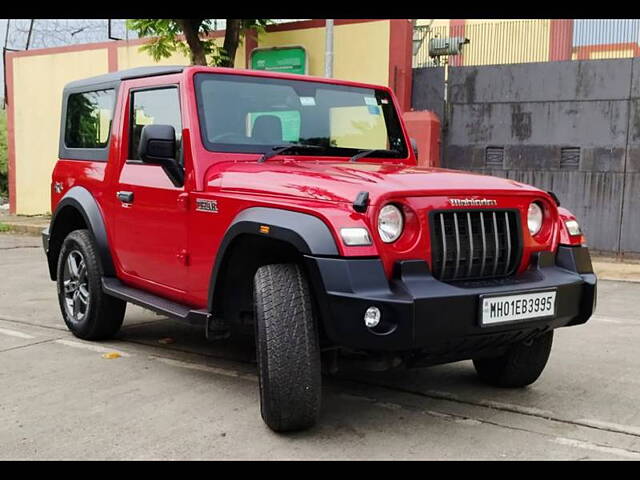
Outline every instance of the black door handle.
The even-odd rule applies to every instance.
[[[134,198],[134,196],[133,192],[124,191],[121,191],[117,192],[117,197],[121,202],[126,203],[132,203]]]

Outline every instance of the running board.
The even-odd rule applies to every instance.
[[[209,313],[205,310],[194,310],[186,306],[166,299],[145,291],[123,284],[119,279],[112,277],[102,277],[102,286],[104,293],[123,300],[172,318],[184,321],[192,325],[199,325],[206,326],[208,323]]]

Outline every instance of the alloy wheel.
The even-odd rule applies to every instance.
[[[87,314],[89,308],[90,296],[86,264],[84,257],[80,251],[76,250],[72,250],[69,254],[65,263],[63,274],[63,287],[65,302],[65,309],[70,320],[76,323],[81,322]]]

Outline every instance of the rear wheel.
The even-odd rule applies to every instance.
[[[254,277],[254,306],[261,409],[262,418],[272,430],[279,432],[305,429],[315,424],[319,415],[321,399],[321,364],[317,330],[313,312],[311,296],[306,278],[300,267],[294,264],[277,264],[260,267]]]
[[[544,369],[550,354],[553,338],[553,330],[529,341],[517,343],[501,356],[490,358],[482,358],[473,360],[476,371],[481,379],[491,385],[510,388],[524,387],[536,381]]]
[[[103,293],[101,282],[103,274],[95,244],[91,235],[88,230],[77,230],[70,233],[64,240],[58,260],[57,271],[57,286],[59,303],[65,323],[71,332],[76,336],[83,339],[94,340],[110,338],[119,330],[122,324],[126,307],[126,302]]]

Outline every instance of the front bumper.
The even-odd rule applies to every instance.
[[[597,280],[592,268],[588,249],[583,247],[560,246],[557,253],[547,252],[536,254],[529,269],[519,275],[506,279],[463,282],[455,284],[440,282],[431,275],[426,262],[416,260],[400,262],[391,281],[387,280],[380,259],[346,259],[306,257],[326,335],[333,344],[360,350],[396,352],[421,352],[422,357],[461,359],[469,358],[483,350],[495,350],[515,341],[520,341],[558,327],[581,324],[587,321],[595,308]],[[552,318],[523,320],[513,323],[481,326],[479,320],[479,295],[521,293],[554,287],[557,291],[556,315]],[[363,320],[364,313],[369,306],[377,306],[382,312],[382,321],[375,331],[366,327]]]

